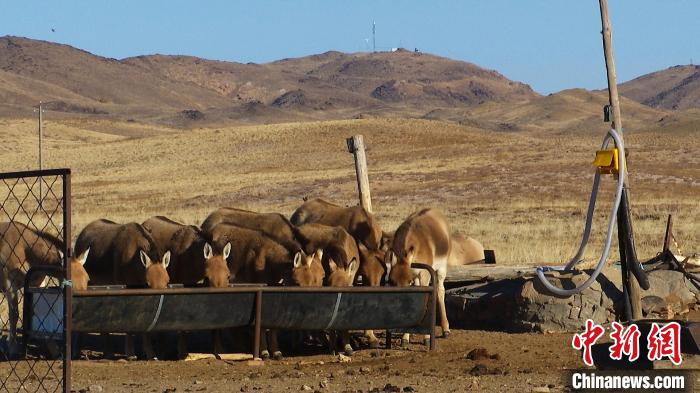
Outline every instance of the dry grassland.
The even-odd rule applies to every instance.
[[[374,208],[385,230],[393,230],[405,216],[422,206],[438,207],[446,212],[454,229],[472,235],[495,251],[500,264],[559,263],[572,255],[578,245],[594,170],[590,164],[604,132],[604,125],[588,133],[531,131],[500,133],[439,121],[390,119],[367,119],[204,129],[178,130],[137,123],[77,120],[46,123],[46,161],[48,167],[70,167],[73,171],[73,237],[90,221],[102,217],[120,221],[142,221],[153,215],[164,215],[186,223],[199,224],[215,207],[234,206],[260,211],[279,211],[289,216],[305,197],[321,197],[343,204],[355,204],[357,199],[352,156],[346,152],[345,137],[363,133],[366,141]],[[676,130],[632,130],[628,132],[634,223],[641,258],[651,257],[659,250],[667,214],[675,215],[677,237],[686,252],[696,250],[700,240],[700,139],[696,130],[688,127]],[[36,122],[32,120],[1,120],[2,139],[0,162],[3,171],[32,169],[36,167]],[[614,180],[605,177],[593,242],[587,254],[590,260],[597,256]]]

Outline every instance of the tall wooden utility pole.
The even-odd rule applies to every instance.
[[[642,318],[640,284],[645,289],[650,288],[646,274],[639,268],[639,262],[637,258],[631,219],[626,173],[620,173],[619,176],[625,176],[623,187],[622,196],[617,215],[618,225],[618,239],[620,258],[622,266],[623,289],[625,301],[626,320],[637,320]],[[602,28],[603,45],[607,74],[609,101],[612,112],[611,127],[619,133],[620,137],[624,141],[619,97],[616,80],[616,69],[613,55],[612,38],[607,4],[607,0],[599,0]],[[620,157],[620,159],[626,162],[626,157]]]

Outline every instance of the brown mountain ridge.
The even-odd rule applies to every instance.
[[[663,70],[644,75],[620,85],[621,94],[636,101],[652,107],[679,110],[694,108],[700,108],[700,66],[694,65],[679,65]]]
[[[71,46],[24,38],[7,36],[0,38],[0,115],[27,115],[39,100],[47,101],[50,109],[71,114],[111,117],[163,122],[178,125],[227,121],[251,123],[395,115],[421,116],[435,108],[466,108],[489,102],[517,102],[539,97],[528,85],[512,81],[495,71],[485,69],[473,64],[423,53],[404,51],[351,54],[332,52],[262,64],[228,62],[202,59],[189,56],[149,55],[118,60],[97,56]]]

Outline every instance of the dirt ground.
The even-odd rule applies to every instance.
[[[570,346],[571,334],[508,334],[495,332],[454,330],[450,338],[438,340],[436,352],[429,352],[421,344],[412,344],[406,348],[399,348],[397,340],[392,350],[378,349],[357,350],[349,362],[341,362],[338,356],[324,355],[288,357],[281,361],[265,361],[263,365],[250,365],[245,361],[236,362],[210,359],[203,360],[170,362],[166,361],[77,361],[73,363],[73,390],[120,392],[279,392],[297,391],[342,392],[454,392],[473,391],[496,392],[529,392],[536,388],[546,387],[554,392],[566,391],[565,370],[582,366],[579,356]],[[470,351],[483,347],[487,352],[474,360],[467,358]]]

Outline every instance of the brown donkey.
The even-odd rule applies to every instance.
[[[387,252],[385,260],[390,284],[397,286],[408,286],[414,283],[425,286],[429,285],[430,278],[426,271],[412,268],[410,263],[417,262],[431,265],[437,274],[437,283],[432,283],[438,287],[438,301],[440,322],[444,338],[450,334],[444,300],[445,292],[444,283],[451,246],[449,227],[446,219],[442,213],[434,209],[424,209],[409,216],[396,231],[391,249]],[[407,344],[409,335],[404,335],[402,342]],[[429,342],[429,336],[425,336],[425,342]]]
[[[304,250],[300,250],[295,256],[293,263],[292,276],[292,281],[294,285],[304,287],[318,287],[323,286],[323,281],[325,276],[325,272],[321,261],[323,257],[323,250],[320,249],[308,255]]]
[[[230,273],[225,260],[221,258],[208,258],[212,248],[209,246],[209,254],[205,248],[206,241],[201,230],[194,226],[181,224],[162,216],[157,216],[148,219],[142,224],[145,229],[149,231],[160,250],[167,250],[171,252],[170,264],[167,268],[171,283],[183,284],[187,286],[192,286],[204,279],[209,287],[227,287],[229,283]]]
[[[286,217],[277,213],[260,213],[233,208],[225,207],[212,212],[202,223],[201,228],[204,233],[210,233],[216,225],[224,223],[258,231],[284,246],[289,251],[293,253],[297,252],[301,248],[295,237],[292,229],[292,225]]]
[[[342,268],[346,268],[354,261],[356,262],[352,271],[353,275],[358,271],[357,267],[360,261],[360,257],[356,241],[350,234],[341,227],[336,227],[313,223],[307,223],[294,228],[296,237],[302,245],[304,250],[307,254],[311,254],[321,249],[324,254],[322,261],[326,276],[326,284],[332,273],[328,261],[332,259],[336,264]]]
[[[161,254],[153,237],[141,224],[136,223],[120,224],[104,219],[100,219],[88,224],[80,233],[76,241],[75,249],[78,254],[89,248],[90,252],[85,267],[86,271],[90,274],[92,284],[99,285],[108,285],[113,284],[160,289],[166,289],[169,282],[167,268],[170,262],[170,251]]]
[[[120,224],[104,219],[100,219],[89,224],[80,232],[75,245],[76,253],[81,253],[85,250],[90,249],[85,268],[90,275],[92,283],[96,285],[110,285],[115,284],[136,287],[146,287],[154,289],[164,289],[168,287],[169,279],[167,268],[170,262],[170,251],[161,254],[153,237],[141,224],[136,223]],[[144,335],[144,351],[147,358],[154,358],[155,356],[150,340]],[[126,346],[126,355],[130,357],[134,355],[133,342],[131,335],[127,335]]]
[[[455,232],[451,237],[451,249],[448,261],[448,266],[456,266],[480,263],[484,262],[485,258],[484,246],[478,241],[470,237]]]
[[[143,222],[143,227],[151,233],[160,250],[171,250],[171,260],[167,270],[170,277],[170,282],[187,286],[194,286],[203,280],[207,286],[217,288],[229,287],[230,273],[225,258],[213,258],[213,252],[211,247],[206,241],[201,230],[195,226],[181,224],[163,216],[154,216]],[[177,356],[181,359],[187,356],[187,341],[185,332],[179,332],[177,336]],[[214,353],[220,353],[222,347],[220,333],[213,331]]]
[[[380,248],[382,233],[381,229],[373,214],[368,212],[360,206],[346,207],[342,207],[331,203],[321,199],[314,199],[306,202],[295,211],[291,217],[290,222],[297,226],[308,223],[316,223],[331,226],[338,226],[344,229],[355,238],[358,243],[362,243],[368,248],[374,250]]]
[[[230,224],[220,223],[204,234],[211,242],[211,258],[222,258],[227,259],[232,281],[242,283],[261,283],[269,285],[288,285],[292,284],[293,261],[298,251],[291,251],[262,232]],[[264,357],[270,357],[270,350],[274,359],[282,359],[282,353],[278,350],[276,333],[270,331],[269,345],[263,334],[263,350],[261,354]]]
[[[50,234],[39,231],[21,223],[5,222],[0,224],[0,288],[8,301],[9,339],[9,356],[16,356],[18,349],[17,341],[17,326],[19,318],[19,301],[18,292],[23,286],[26,272],[29,267],[47,265],[60,265],[64,259],[63,251],[65,247],[63,241]],[[85,250],[77,257],[72,257],[69,262],[73,288],[77,290],[83,290],[87,288],[89,277],[83,266],[90,250]],[[35,275],[30,285],[39,286],[46,276]]]

